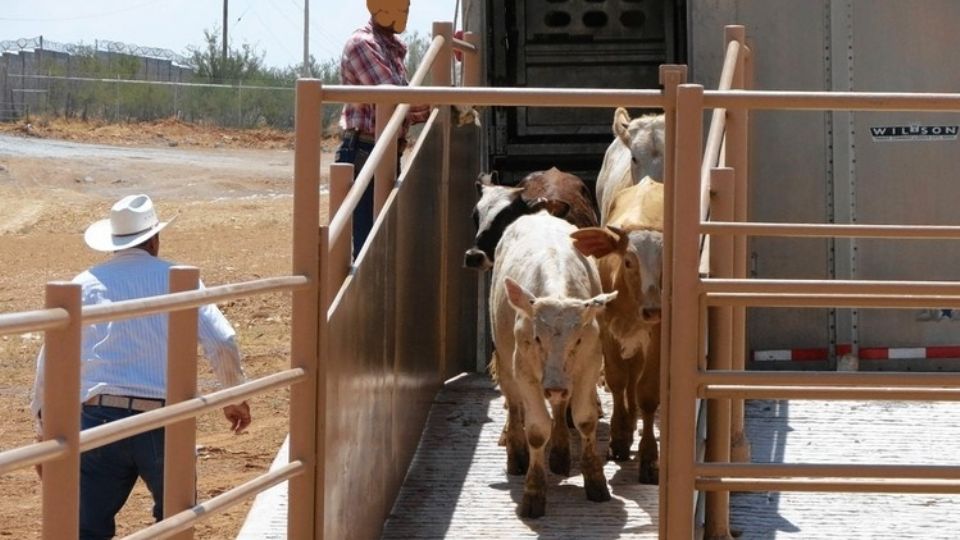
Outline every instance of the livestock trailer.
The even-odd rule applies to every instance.
[[[955,92],[960,88],[960,70],[952,68],[960,41],[960,3],[953,0],[929,0],[921,3],[888,0],[465,0],[462,13],[465,28],[483,35],[486,82],[490,86],[657,88],[657,65],[681,62],[689,66],[688,81],[716,88],[722,62],[722,27],[742,23],[754,51],[752,87],[761,90]],[[960,199],[958,136],[960,118],[954,113],[844,112],[757,112],[750,116],[749,217],[751,221],[832,223],[958,225],[955,200]],[[960,310],[938,308],[925,310],[851,309],[755,309],[748,311],[748,361],[753,368],[834,368],[838,358],[848,354],[864,369],[952,369],[960,355]],[[948,241],[905,242],[863,239],[750,238],[748,244],[750,277],[897,280],[917,279],[950,281],[960,279],[960,249]],[[483,149],[487,167],[499,170],[502,177],[513,181],[527,172],[555,165],[593,181],[612,136],[610,110],[495,108],[487,113]]]

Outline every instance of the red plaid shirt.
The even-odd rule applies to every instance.
[[[371,85],[390,84],[404,87],[408,84],[406,68],[404,63],[407,47],[395,34],[385,31],[371,21],[363,27],[355,31],[348,40],[344,48],[341,60],[341,82],[345,85]],[[371,104],[344,104],[340,125],[344,130],[355,129],[364,134],[373,135],[375,131],[375,106]],[[414,122],[425,122],[431,109],[425,105],[411,107],[400,133],[400,141],[404,140],[409,125]]]

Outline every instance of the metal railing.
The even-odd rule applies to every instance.
[[[304,160],[297,157],[293,212],[293,274],[195,290],[200,280],[197,268],[173,267],[170,274],[170,294],[82,308],[79,284],[53,281],[46,286],[46,309],[0,315],[0,335],[45,331],[46,358],[43,382],[43,433],[41,442],[0,452],[0,474],[34,465],[42,465],[42,537],[48,539],[75,538],[78,532],[80,453],[152,429],[166,426],[164,520],[131,536],[137,538],[192,537],[193,525],[240,502],[273,485],[289,479],[290,501],[287,526],[293,538],[313,537],[318,398],[317,387],[317,328],[319,297],[319,162],[313,174],[303,174]],[[167,371],[167,406],[81,432],[79,428],[80,406],[81,325],[136,317],[159,313],[170,314]],[[248,296],[278,292],[292,292],[290,368],[237,386],[197,397],[197,307]],[[208,501],[196,505],[195,470],[196,415],[282,387],[290,387],[290,458],[288,466],[259,476]],[[297,144],[319,148],[319,115],[297,124]]]
[[[746,218],[746,115],[753,109],[799,110],[960,111],[960,94],[820,92],[778,92],[742,90],[739,72],[749,75],[749,51],[744,64],[737,64],[731,89],[705,90],[700,85],[681,85],[677,90],[676,157],[674,208],[670,351],[667,418],[671,436],[662,454],[669,456],[661,477],[667,505],[661,507],[661,538],[694,538],[696,525],[695,492],[709,492],[705,535],[718,538],[730,537],[725,495],[731,491],[806,491],[920,493],[960,493],[960,466],[820,464],[756,464],[729,454],[730,442],[722,440],[731,431],[722,424],[743,414],[728,407],[745,399],[785,399],[958,400],[957,376],[941,374],[749,372],[729,362],[731,350],[736,361],[744,361],[741,313],[748,307],[835,307],[946,308],[960,302],[960,284],[953,282],[909,281],[746,280],[743,244],[748,236],[919,238],[960,239],[960,227],[749,223]],[[694,444],[697,433],[695,409],[699,400],[710,400],[708,436],[718,438],[709,442],[707,458],[699,460]],[[708,109],[725,110],[725,137],[708,137],[706,157],[702,147],[703,114]],[[701,276],[700,237],[710,234],[710,277]],[[736,47],[728,45],[728,60]],[[709,194],[709,221],[705,221]]]

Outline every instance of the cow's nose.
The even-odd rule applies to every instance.
[[[569,391],[564,388],[544,388],[544,395],[546,399],[552,402],[567,399],[569,395]]]
[[[464,259],[464,266],[470,268],[485,268],[486,255],[483,251],[475,248],[471,248],[465,252]]]

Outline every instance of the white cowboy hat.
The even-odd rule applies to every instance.
[[[136,246],[147,240],[158,233],[174,220],[160,222],[156,214],[153,203],[149,196],[142,194],[125,196],[112,206],[109,218],[95,222],[86,229],[84,239],[88,246],[95,250],[107,252],[117,251]]]

